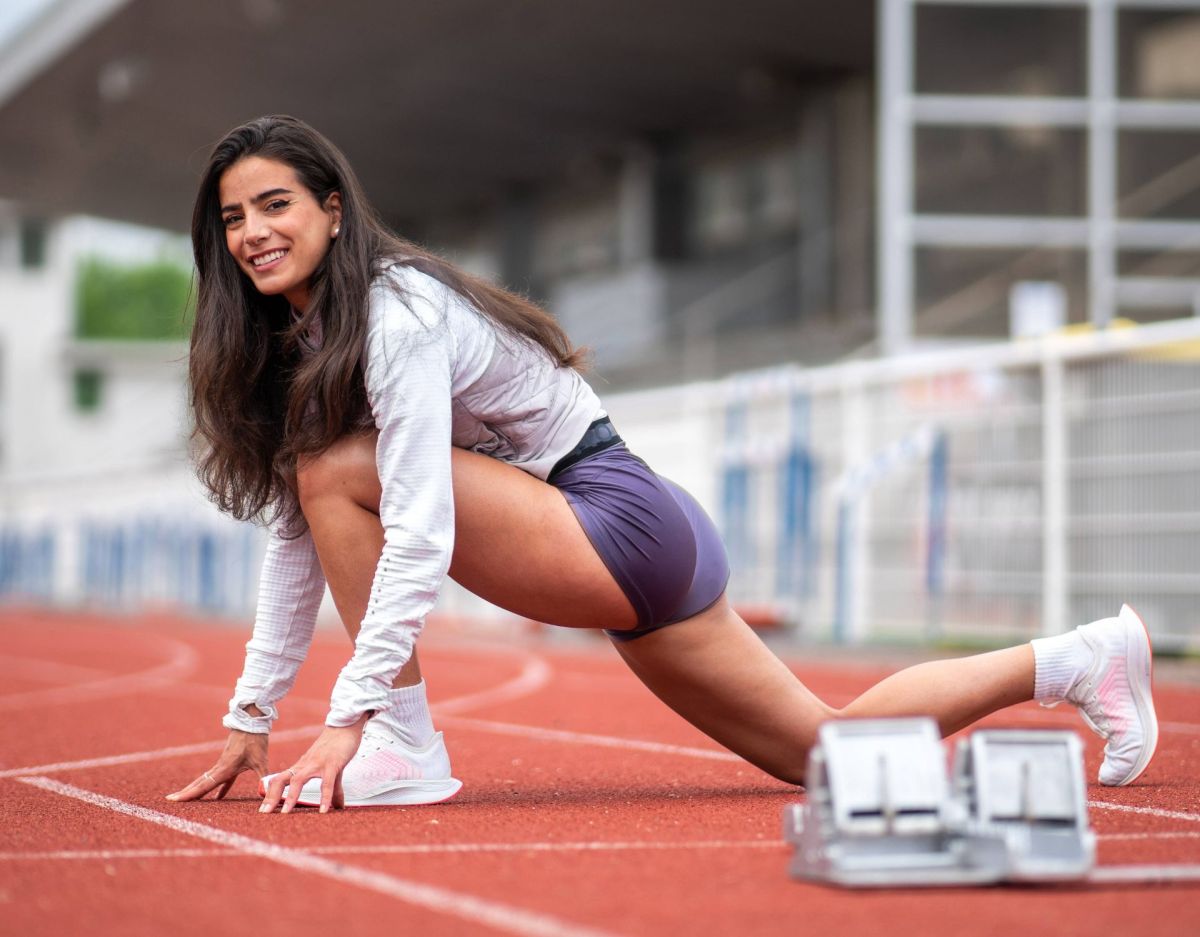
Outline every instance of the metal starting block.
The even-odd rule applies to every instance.
[[[784,837],[796,847],[790,871],[795,877],[854,887],[983,884],[1005,881],[1072,880],[1087,877],[1095,861],[1095,837],[1088,825],[1081,743],[1074,733],[1063,731],[980,730],[958,744],[951,781],[947,774],[945,749],[933,719],[838,720],[824,724],[808,761],[807,803],[789,806],[784,813]]]
[[[1087,877],[1095,863],[1096,841],[1088,821],[1082,743],[1077,735],[1071,731],[980,730],[958,743],[954,772],[954,791],[967,807],[968,827],[965,850],[969,865],[1003,869],[1003,880],[1072,880]]]

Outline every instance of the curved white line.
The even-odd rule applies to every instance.
[[[539,655],[528,654],[521,672],[516,676],[493,688],[463,695],[431,704],[432,711],[437,715],[459,713],[473,709],[511,701],[531,695],[546,686],[553,672],[548,662]]]
[[[88,667],[66,664],[40,659],[5,654],[0,656],[0,674],[25,680],[57,684],[68,684],[77,681],[89,681],[113,677],[112,671]]]
[[[452,715],[443,720],[448,724],[490,733],[548,741],[641,751],[657,754],[674,755],[712,760],[742,762],[741,757],[729,751],[678,745],[642,740],[510,723]]]
[[[20,777],[37,774],[46,774],[62,771],[114,766],[210,752],[220,752],[226,746],[227,738],[209,741],[146,751],[33,766],[0,770],[0,778]],[[318,723],[272,733],[272,739],[279,741],[318,736],[323,724]]]
[[[547,683],[552,672],[550,665],[538,655],[503,647],[505,653],[521,653],[527,658],[520,673],[489,690],[478,691],[447,699],[433,705],[435,712],[453,712],[481,705],[513,700],[536,691]],[[227,739],[222,739],[145,751],[33,766],[0,770],[0,778],[18,777],[81,769],[115,766],[223,750]],[[285,730],[271,732],[271,739],[278,741],[318,734],[323,724],[317,723]],[[486,653],[493,653],[497,648],[486,648]],[[124,678],[113,678],[105,684]]]
[[[169,659],[164,663],[140,672],[106,677],[68,686],[43,689],[0,696],[0,711],[62,704],[107,697],[126,695],[144,691],[165,683],[174,682],[190,677],[197,669],[198,655],[190,646],[181,641],[151,634],[147,640],[163,645]]]

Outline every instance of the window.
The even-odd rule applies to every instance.
[[[46,249],[48,237],[48,225],[41,219],[23,218],[19,226],[19,250],[20,266],[25,269],[39,269],[45,266],[46,260]]]
[[[104,379],[103,373],[94,369],[81,369],[74,371],[74,398],[76,409],[81,412],[88,413],[97,411],[100,407],[102,402]]]

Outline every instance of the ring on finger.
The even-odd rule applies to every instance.
[[[203,777],[208,779],[211,783],[216,783],[216,779],[206,771],[202,773]]]

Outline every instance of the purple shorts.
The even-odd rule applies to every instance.
[[[635,629],[605,632],[614,640],[629,640],[696,615],[716,602],[725,590],[729,576],[728,559],[718,530],[696,501],[684,489],[657,475],[620,442],[552,474],[550,483],[562,491],[595,549],[636,611],[638,623]]]

